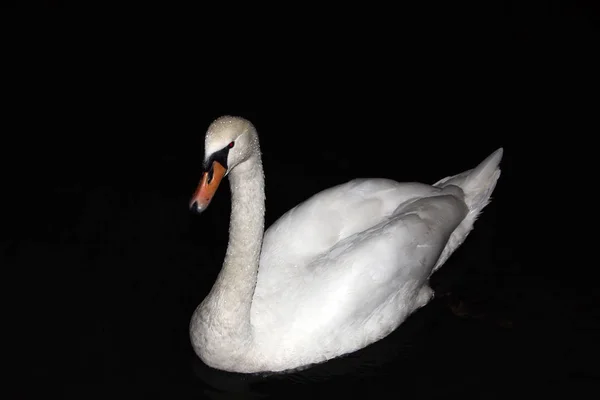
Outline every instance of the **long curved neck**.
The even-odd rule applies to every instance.
[[[254,290],[256,285],[264,228],[265,197],[264,190],[264,176],[260,152],[230,171],[229,177],[231,192],[231,211],[228,248],[222,268],[211,291],[204,303],[213,310],[210,317],[212,328],[222,333],[226,333],[229,337],[238,336],[240,340],[246,341],[252,333],[250,321],[250,314]]]

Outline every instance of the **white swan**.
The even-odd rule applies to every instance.
[[[228,246],[222,268],[211,291],[194,312],[190,325],[190,337],[196,354],[208,365],[217,369],[240,373],[277,372],[301,368],[358,350],[384,337],[399,326],[412,312],[428,303],[434,294],[428,284],[429,276],[444,263],[470,232],[477,217],[489,201],[500,174],[499,165],[503,151],[501,147],[474,169],[441,180],[435,184],[401,183],[385,179],[357,179],[320,192],[287,212],[263,234],[265,203],[263,171],[258,137],[254,126],[244,118],[225,116],[217,119],[209,126],[205,140],[205,173],[189,204],[193,211],[202,212],[207,208],[221,180],[228,174],[231,188],[232,205]]]

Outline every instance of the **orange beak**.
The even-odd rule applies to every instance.
[[[226,168],[217,161],[213,161],[210,169],[203,174],[201,181],[190,201],[190,207],[192,211],[199,213],[205,210],[209,205],[221,182],[226,173]]]

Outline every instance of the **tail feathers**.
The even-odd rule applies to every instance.
[[[433,271],[437,270],[448,258],[463,242],[473,228],[474,223],[484,208],[488,205],[491,200],[491,195],[495,188],[501,173],[499,165],[503,155],[503,148],[500,148],[490,155],[475,168],[456,175],[446,177],[433,185],[442,188],[450,185],[454,185],[460,187],[464,194],[464,200],[469,210],[468,214],[452,234]]]
[[[434,186],[443,187],[450,185],[454,185],[460,187],[463,191],[465,195],[465,201],[469,209],[472,210],[479,207],[481,210],[489,202],[491,194],[495,188],[497,182],[501,172],[499,166],[501,160],[503,155],[503,148],[500,148],[490,155],[475,168],[461,173],[457,175],[447,177],[434,184]]]

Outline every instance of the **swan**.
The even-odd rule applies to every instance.
[[[231,208],[228,244],[223,264],[210,292],[193,312],[189,326],[190,340],[195,353],[206,365],[215,369],[240,373],[279,373],[302,369],[353,352],[385,337],[397,328],[409,315],[429,302],[434,294],[428,283],[430,277],[465,240],[478,216],[489,202],[499,176],[503,149],[499,148],[473,169],[443,179],[432,185],[417,183],[401,183],[386,179],[356,179],[321,191],[289,210],[265,231],[264,226],[265,203],[264,178],[258,134],[254,125],[246,118],[224,115],[211,122],[205,134],[204,174],[188,205],[192,212],[201,213],[207,209],[221,181],[228,176],[231,192]]]

